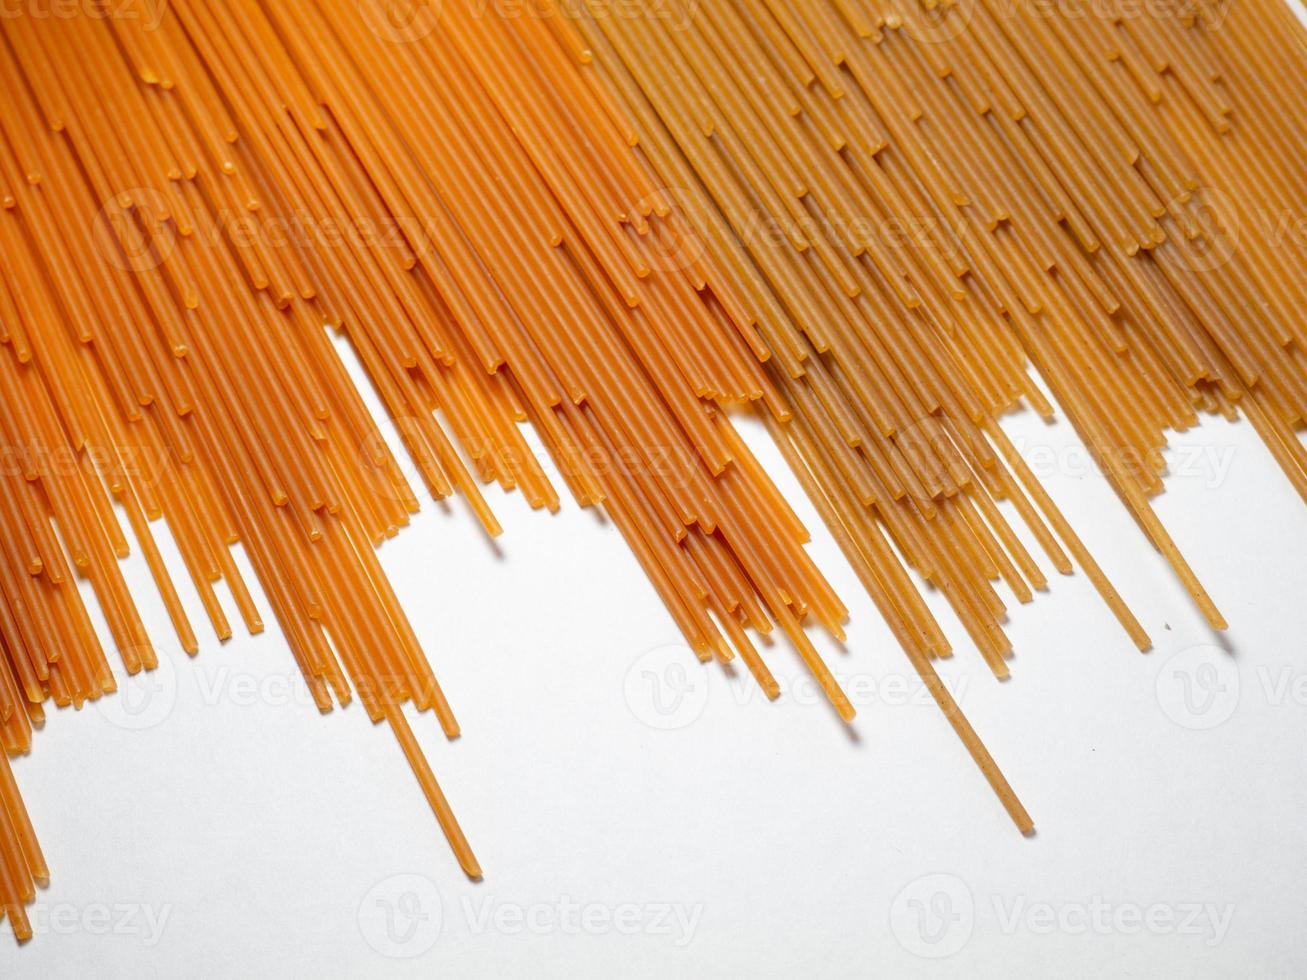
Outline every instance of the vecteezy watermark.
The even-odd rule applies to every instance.
[[[752,250],[796,247],[803,248],[814,242],[859,253],[871,244],[891,253],[912,250],[931,250],[949,259],[962,252],[970,236],[980,230],[981,225],[959,213],[952,222],[932,215],[887,216],[848,215],[833,209],[819,210],[815,207],[801,218],[789,214],[779,215],[756,207],[743,215],[736,228],[738,241]]]
[[[381,40],[393,43],[408,43],[420,40],[430,34],[439,23],[443,5],[442,0],[358,0],[358,11],[369,30]]]
[[[971,938],[975,925],[975,904],[970,886],[955,874],[933,873],[918,878],[903,886],[890,905],[889,922],[892,933],[903,948],[917,956],[929,959],[942,959],[953,955],[963,948]]]
[[[1022,895],[1005,901],[1001,896],[993,896],[993,908],[1001,932],[1008,936],[1023,932],[1035,935],[1136,935],[1143,934],[1201,940],[1208,946],[1218,946],[1227,935],[1234,915],[1234,905],[1193,902],[1112,902],[1096,896],[1088,901],[1049,902],[1043,901],[1030,902]]]
[[[516,446],[484,441],[474,435],[459,439],[459,447],[470,459],[489,461],[495,473],[508,476],[520,486],[529,474],[556,485],[560,479],[566,483],[605,482],[614,475],[625,479],[651,479],[668,488],[683,489],[690,486],[702,463],[693,447],[650,444],[599,445],[576,446],[536,456],[524,442]],[[424,473],[445,472],[446,462],[439,447],[446,438],[436,417],[396,416],[380,423],[360,443],[356,458],[362,482],[378,499],[403,502],[427,483]]]
[[[277,707],[326,707],[319,699],[324,689],[314,688],[298,668],[274,671],[240,669],[213,657],[201,657],[180,670],[173,664],[182,654],[167,656],[158,652],[158,668],[130,675],[119,683],[118,690],[95,701],[95,710],[114,726],[130,732],[156,728],[175,716],[177,703],[198,704],[207,709],[221,705],[236,708]],[[344,679],[347,689],[336,690],[334,683],[329,686],[339,699],[355,697],[366,703],[410,700],[427,704],[435,693],[403,673],[383,673]]]
[[[633,661],[624,678],[624,695],[629,709],[638,720],[657,730],[668,731],[686,728],[701,718],[714,695],[738,707],[769,700],[750,672],[742,668],[728,676],[701,662],[685,644],[672,644],[651,649]],[[884,707],[929,707],[934,711],[936,703],[927,686],[915,673],[888,672],[879,674],[867,673],[834,674],[835,681],[855,708]],[[795,677],[775,676],[779,692],[775,706],[811,707],[827,702],[827,696],[818,680],[806,672]],[[970,677],[965,674],[941,680],[956,702],[963,702],[970,685]]]
[[[639,657],[625,675],[624,693],[628,707],[637,718],[652,728],[667,731],[687,727],[702,715],[708,703],[708,675],[690,648],[683,644],[671,644],[651,649]]]
[[[571,936],[640,935],[666,938],[676,948],[683,948],[693,941],[704,910],[703,903],[578,901],[566,895],[555,900],[531,902],[505,901],[492,897],[477,900],[465,896],[459,904],[463,919],[472,935],[491,933],[508,936],[561,934]]]
[[[999,19],[1010,19],[1022,15],[1047,19],[1054,18],[1072,25],[1076,22],[1091,19],[1117,24],[1146,20],[1171,21],[1188,28],[1197,27],[1211,32],[1224,23],[1234,0],[999,0],[991,8]]]
[[[313,693],[301,672],[297,670],[272,673],[238,671],[225,664],[214,666],[200,663],[194,665],[193,673],[199,690],[200,701],[206,705],[228,704],[237,707],[297,705],[303,707],[313,707],[316,703]]]
[[[1228,720],[1239,706],[1241,693],[1239,670],[1233,656],[1222,648],[1209,644],[1199,644],[1177,652],[1166,661],[1157,675],[1155,686],[1157,700],[1164,714],[1178,725],[1191,730],[1205,730],[1214,728]]]
[[[703,914],[703,903],[632,901],[615,902],[579,900],[567,895],[552,899],[531,901],[510,900],[495,896],[463,897],[448,916],[438,888],[429,878],[414,874],[396,874],[377,883],[366,893],[358,909],[359,930],[368,947],[390,958],[418,958],[433,948],[443,933],[457,927],[472,936],[495,935],[508,937],[553,934],[571,936],[641,935],[665,939],[679,949],[693,941]]]
[[[1199,731],[1214,728],[1230,719],[1245,704],[1256,704],[1271,708],[1307,708],[1307,674],[1296,664],[1257,664],[1250,678],[1241,674],[1236,657],[1220,648],[1209,644],[1201,644],[1178,651],[1165,661],[1156,678],[1157,699],[1165,715],[1181,727]]]
[[[680,272],[692,268],[704,259],[706,251],[705,242],[696,230],[691,218],[699,209],[696,199],[680,187],[663,187],[640,201],[625,217],[633,226],[642,217],[653,216],[643,237],[646,246],[641,252],[641,257],[653,272]]]
[[[120,271],[141,273],[157,268],[165,262],[176,247],[178,232],[172,204],[162,192],[150,187],[135,187],[118,192],[106,200],[92,222],[91,241],[94,250],[102,260]]]
[[[1265,251],[1291,250],[1299,255],[1307,255],[1307,213],[1289,208],[1240,208],[1234,199],[1216,187],[1204,186],[1194,191],[1187,202],[1168,202],[1168,210],[1174,219],[1174,232],[1153,250],[1153,256],[1172,268],[1185,273],[1207,273],[1222,269],[1244,249],[1257,249]]]
[[[1110,468],[1104,464],[1104,454],[1110,453],[1117,470],[1132,474],[1153,473],[1151,465],[1132,447],[1092,447],[1078,442],[1059,445],[1041,442],[1032,442],[1019,436],[1012,439],[1014,447],[1035,476],[1042,481],[1057,477],[1081,478],[1091,476],[1103,476]],[[1205,489],[1217,489],[1223,485],[1231,473],[1237,454],[1237,448],[1230,444],[1177,444],[1166,449],[1167,478],[1172,481],[1181,480],[1200,485]]]
[[[1240,248],[1242,225],[1238,210],[1231,199],[1215,187],[1202,187],[1195,191],[1187,204],[1168,208],[1174,217],[1178,232],[1156,247],[1153,254],[1158,260],[1184,272],[1206,273],[1221,269],[1231,261]]]
[[[1232,924],[1235,910],[1233,904],[1191,901],[1157,901],[1109,900],[1097,894],[1086,899],[1053,901],[1021,895],[991,894],[987,900],[977,900],[971,886],[957,874],[933,873],[916,878],[903,887],[891,902],[889,916],[890,930],[904,950],[925,959],[941,959],[958,953],[979,929],[994,928],[1004,936],[1020,935],[1117,936],[1150,935],[1200,941],[1210,948],[1224,941]]]
[[[1212,32],[1223,26],[1234,0],[997,0],[987,3],[976,0],[943,0],[937,3],[900,2],[891,5],[892,12],[886,16],[886,26],[901,31],[918,43],[945,43],[955,39],[968,29],[979,14],[999,22],[1008,22],[1018,19],[1056,19],[1074,31],[1078,23],[1091,18],[1115,25],[1143,20],[1173,22],[1186,28]]]
[[[357,917],[362,937],[373,950],[385,956],[395,958],[414,958],[422,955],[432,948],[440,936],[443,925],[443,906],[438,888],[429,878],[414,874],[398,874],[380,881],[367,892],[359,906]]]
[[[495,18],[510,21],[529,18],[539,20],[560,18],[574,22],[586,19],[597,21],[613,18],[651,21],[674,31],[685,30],[692,22],[698,10],[698,0],[460,0],[459,16],[476,19]],[[358,0],[358,9],[367,27],[381,40],[392,43],[411,43],[428,37],[440,24],[444,10],[444,0]]]
[[[667,30],[678,31],[688,29],[697,15],[701,0],[468,0],[474,7],[486,11],[499,11],[518,10],[518,15],[561,16],[574,21],[587,17],[597,21],[608,19],[643,20],[662,24]]]
[[[134,485],[155,486],[171,460],[165,448],[124,443],[107,446],[89,440],[77,451],[68,443],[55,445],[29,440],[24,442],[0,444],[0,474],[7,476],[22,476],[30,480],[39,478],[75,476],[82,471],[82,460],[87,461],[95,472],[104,476],[129,477]]]
[[[98,713],[114,726],[127,731],[141,731],[154,728],[163,723],[172,715],[178,699],[178,675],[171,657],[156,651],[158,666],[152,670],[143,670],[120,681],[117,691],[103,696],[93,702]]]
[[[97,254],[110,265],[122,271],[141,273],[163,266],[181,241],[212,248],[228,248],[237,252],[294,249],[304,251],[349,248],[359,251],[387,250],[399,254],[406,268],[429,254],[439,237],[439,222],[432,218],[422,220],[408,216],[341,216],[316,214],[301,210],[282,212],[265,210],[195,209],[181,222],[179,210],[164,192],[152,187],[134,187],[111,196],[96,215],[91,231],[91,242]]]
[[[894,30],[900,30],[915,42],[925,44],[943,44],[955,39],[967,30],[975,15],[977,6],[982,0],[950,0],[929,4],[918,3],[913,0],[892,4],[893,12],[886,17],[886,25]]]
[[[25,17],[35,20],[69,20],[81,17],[97,20],[114,20],[139,22],[144,30],[152,31],[158,28],[167,9],[167,0],[0,0],[0,21]]]
[[[35,935],[71,936],[80,934],[101,937],[123,937],[134,941],[146,948],[152,948],[160,942],[173,912],[173,905],[132,902],[106,903],[38,902],[29,909],[29,918]]]
[[[1256,671],[1260,691],[1267,704],[1273,707],[1293,706],[1298,707],[1307,707],[1307,674],[1296,666],[1284,665],[1275,670],[1266,665],[1259,665]]]

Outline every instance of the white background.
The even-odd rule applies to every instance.
[[[860,710],[851,733],[818,698],[795,654],[781,643],[764,654],[788,693],[769,705],[748,678],[697,665],[616,530],[570,502],[557,517],[529,512],[519,497],[490,496],[506,532],[496,550],[461,505],[429,505],[381,557],[462,723],[465,737],[448,744],[430,715],[413,718],[420,739],[487,872],[479,885],[462,876],[393,738],[356,707],[319,717],[277,630],[220,646],[209,637],[195,662],[167,643],[171,628],[138,557],[127,570],[165,663],[155,677],[121,681],[124,694],[81,712],[55,711],[16,771],[54,875],[33,913],[39,936],[21,950],[0,931],[0,977],[62,978],[863,976],[872,977],[1292,977],[1307,973],[1304,736],[1307,732],[1307,512],[1248,425],[1211,421],[1172,442],[1173,479],[1156,507],[1233,627],[1216,639],[1063,424],[1047,427],[1028,413],[1010,418],[1007,428],[1156,642],[1152,654],[1138,655],[1082,575],[1062,579],[1012,616],[1013,681],[996,683],[939,595],[927,597],[959,652],[940,669],[1036,821],[1037,835],[1021,838],[933,704],[763,431],[741,424],[751,444],[813,531],[812,552],[853,612],[847,647],[821,646]],[[206,620],[183,589],[196,628]]]

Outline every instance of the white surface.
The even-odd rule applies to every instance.
[[[497,556],[462,507],[428,506],[413,527],[383,549],[383,560],[465,728],[463,740],[447,744],[428,715],[416,727],[488,874],[478,886],[462,877],[392,737],[355,708],[321,718],[309,703],[279,634],[206,646],[195,663],[169,649],[159,676],[126,684],[139,698],[52,716],[33,753],[15,766],[55,876],[34,912],[40,936],[22,950],[0,937],[0,977],[660,977],[664,976],[1263,977],[1303,975],[1307,953],[1298,915],[1306,896],[1302,736],[1307,730],[1307,604],[1303,600],[1307,512],[1246,424],[1211,422],[1175,443],[1171,487],[1158,508],[1233,625],[1224,653],[1102,480],[1090,471],[1067,426],[1046,427],[1028,413],[1010,420],[1010,431],[1157,642],[1152,655],[1138,655],[1082,576],[1065,579],[1013,616],[1014,680],[995,682],[937,595],[929,599],[960,648],[942,670],[1038,823],[1034,839],[1019,837],[938,711],[927,701],[895,643],[761,430],[745,432],[814,531],[813,553],[853,610],[848,650],[824,649],[860,709],[855,738],[844,732],[786,646],[767,653],[788,695],[769,705],[748,679],[698,667],[615,530],[570,504],[555,518],[529,512],[518,497],[493,498],[507,531]],[[128,569],[161,644],[171,631],[138,560]]]

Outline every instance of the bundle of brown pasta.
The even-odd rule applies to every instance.
[[[620,16],[602,0],[585,0],[576,20],[587,54],[634,123],[643,160],[669,186],[742,297],[771,351],[769,375],[795,412],[790,424],[767,424],[901,643],[970,747],[977,743],[928,663],[950,649],[902,566],[909,566],[944,593],[996,675],[1007,676],[1003,602],[990,584],[1002,580],[1022,603],[1047,582],[995,505],[1009,500],[1060,572],[1079,562],[1140,650],[1151,642],[1004,433],[997,419],[1023,400],[1047,417],[1052,410],[1027,375],[1033,362],[1153,544],[1166,556],[1214,629],[1226,624],[1147,502],[1162,487],[1164,431],[1195,425],[1197,409],[1249,417],[1301,493],[1305,456],[1293,430],[1303,420],[1302,255],[1254,239],[1223,251],[1224,237],[1259,212],[1293,216],[1303,207],[1302,29],[1277,0],[1234,9],[1098,5],[1075,16],[1057,5],[988,2],[929,4],[820,0],[796,6],[779,0],[672,1],[656,15]]]

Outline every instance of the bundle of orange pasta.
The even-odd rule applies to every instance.
[[[807,535],[726,420],[721,407],[759,400],[780,419],[788,415],[760,364],[766,352],[736,296],[705,260],[683,268],[666,257],[685,237],[634,156],[610,101],[572,61],[577,39],[554,20],[499,21],[452,4],[432,38],[407,38],[369,4],[185,0],[163,8],[156,23],[110,17],[6,18],[0,26],[0,262],[0,375],[10,491],[5,494],[0,712],[6,749],[25,752],[45,699],[73,707],[113,691],[113,674],[73,583],[88,578],[129,673],[158,662],[116,563],[130,548],[119,513],[148,563],[184,650],[200,647],[149,526],[164,519],[219,638],[232,632],[214,584],[224,580],[248,629],[263,625],[229,550],[241,543],[322,711],[358,696],[373,720],[391,724],[466,873],[481,870],[411,732],[402,708],[433,709],[450,738],[459,728],[372,550],[419,506],[334,351],[330,329],[349,339],[435,497],[461,491],[491,535],[499,530],[472,477],[521,490],[533,506],[555,508],[559,499],[525,445],[517,423],[531,421],[581,504],[600,505],[625,536],[693,648],[705,659],[741,657],[772,697],[779,689],[745,631],[784,631],[846,720],[854,711],[801,628],[809,617],[839,636],[845,610],[801,548]],[[22,907],[46,873],[15,792],[5,791],[0,834],[0,902],[20,938],[31,934]]]
[[[127,671],[151,669],[158,661],[116,564],[130,547],[117,515],[123,514],[157,584],[183,649],[194,654],[199,644],[149,530],[150,520],[165,519],[217,635],[232,635],[214,583],[224,580],[248,629],[259,632],[263,624],[229,551],[240,540],[322,710],[357,694],[374,720],[389,720],[466,870],[478,868],[400,709],[404,702],[435,711],[450,738],[459,728],[372,552],[372,541],[402,520],[398,501],[386,513],[363,488],[358,447],[366,445],[385,467],[384,447],[316,319],[256,285],[269,249],[244,249],[224,239],[195,240],[195,222],[257,202],[249,187],[239,185],[230,122],[197,64],[191,86],[138,82],[116,39],[119,26],[87,18],[41,21],[6,18],[0,57],[0,171],[5,209],[0,218],[3,421],[6,452],[1,686],[7,694],[0,708],[6,750],[25,751],[45,700],[76,706],[114,690],[113,678],[74,582],[89,579]],[[0,895],[17,935],[31,935],[21,906],[46,872],[26,843],[25,816],[12,809]],[[168,53],[185,65],[183,39]]]

